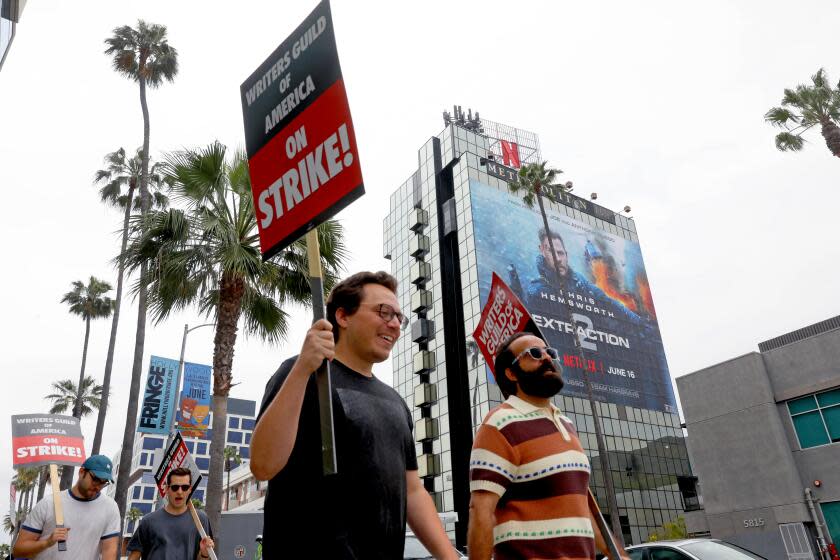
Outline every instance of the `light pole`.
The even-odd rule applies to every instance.
[[[163,450],[164,453],[174,438],[176,430],[175,424],[177,418],[177,414],[180,409],[181,382],[185,363],[185,350],[187,335],[192,331],[204,327],[211,326],[215,326],[215,323],[206,323],[190,328],[188,324],[184,324],[184,332],[182,340],[182,344],[176,381],[176,396],[177,402],[175,412],[172,416],[171,423],[169,427],[169,437]],[[162,500],[162,496],[158,494],[156,502],[158,505]]]
[[[188,324],[184,324],[184,331],[180,356],[176,383],[176,387],[179,395],[181,390],[181,383],[185,362],[185,348],[188,334],[194,330],[204,327],[215,326],[215,323],[207,323],[190,328]],[[176,409],[176,413],[173,417],[173,426],[170,426],[170,432],[174,431],[174,426],[175,418],[180,407],[180,398],[179,396],[178,407]]]

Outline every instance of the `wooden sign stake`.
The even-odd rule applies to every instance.
[[[50,475],[52,492],[54,504],[56,528],[64,528],[63,509],[61,499],[61,494],[59,486],[59,482],[58,469],[56,464],[50,464]],[[66,541],[58,541],[58,551],[67,551]],[[65,468],[71,468],[69,467],[65,466]]]
[[[207,538],[207,536],[199,517],[195,509],[194,505],[191,500],[188,505],[188,508],[194,523],[200,535],[201,539]],[[217,557],[213,548],[209,548],[208,553],[211,560],[217,560]]]
[[[320,420],[322,447],[322,454],[323,474],[328,475],[337,473],[337,463],[334,436],[330,365],[328,360],[325,360],[316,372],[316,382],[319,398]],[[306,239],[313,312],[314,316],[313,323],[326,317],[326,313],[323,292],[323,282],[320,258],[320,250],[317,232],[317,228],[313,228],[306,235]]]
[[[589,489],[589,497],[590,507],[600,532],[607,546],[609,554],[611,560],[619,560],[622,558],[619,552],[613,536],[609,529],[592,492]]]

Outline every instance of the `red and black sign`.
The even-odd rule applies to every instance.
[[[525,307],[518,298],[499,276],[493,273],[490,294],[487,302],[484,307],[478,324],[474,332],[473,337],[482,353],[488,366],[493,370],[493,366],[496,355],[502,342],[513,334],[524,331],[531,332],[543,339],[542,334]]]
[[[165,489],[167,481],[167,477],[170,471],[180,467],[185,467],[191,470],[191,479],[192,487],[190,493],[190,497],[201,481],[202,475],[190,453],[180,433],[176,432],[174,436],[169,441],[163,455],[162,459],[155,472],[154,477],[158,489],[161,496],[165,495]]]
[[[260,66],[240,87],[252,190],[260,236],[261,250],[264,260],[269,258],[365,193],[353,126],[338,57],[329,1],[323,0],[304,21]]]
[[[84,442],[78,418],[70,416],[37,414],[12,415],[12,446],[14,467],[31,467],[52,464],[77,466],[83,464],[85,457]]]

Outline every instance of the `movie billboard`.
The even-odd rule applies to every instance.
[[[205,437],[209,428],[210,418],[211,392],[211,366],[191,363],[185,363],[183,387],[178,414],[178,430],[185,437]]]
[[[676,411],[676,404],[650,289],[639,244],[547,208],[551,242],[543,232],[543,222],[538,206],[529,209],[520,198],[471,179],[470,185],[479,292],[482,303],[488,299],[493,273],[499,275],[524,304],[546,337],[549,345],[558,349],[564,369],[565,386],[562,395],[587,398],[584,375],[589,376],[595,400],[672,413]],[[582,358],[576,348],[574,337],[578,337],[584,350]],[[488,381],[495,382],[488,369]],[[551,259],[552,242],[555,258]]]

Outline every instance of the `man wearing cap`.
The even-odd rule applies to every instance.
[[[53,495],[39,501],[29,514],[23,524],[13,551],[15,557],[43,560],[88,560],[100,557],[110,559],[116,556],[120,534],[120,517],[117,505],[113,499],[101,493],[102,489],[113,481],[111,460],[102,454],[88,457],[79,470],[77,482],[74,486],[60,495],[64,517],[64,528],[56,528]],[[66,551],[58,552],[58,541],[66,541]]]
[[[468,548],[471,560],[508,559],[595,559],[596,547],[607,554],[606,544],[594,520],[596,506],[589,497],[590,464],[571,422],[550,400],[564,385],[555,349],[547,347],[540,337],[524,332],[512,335],[501,344],[494,366],[497,383],[507,400],[489,412],[476,434],[470,461],[470,482],[471,496],[468,535]]]
[[[167,474],[166,503],[163,507],[143,517],[127,546],[130,560],[203,560],[210,557],[209,551],[214,545],[212,538],[208,536],[202,539],[188,510],[188,501],[192,488],[192,475],[188,468],[181,467],[172,470]],[[196,511],[206,533],[212,534],[207,516],[203,511]]]

